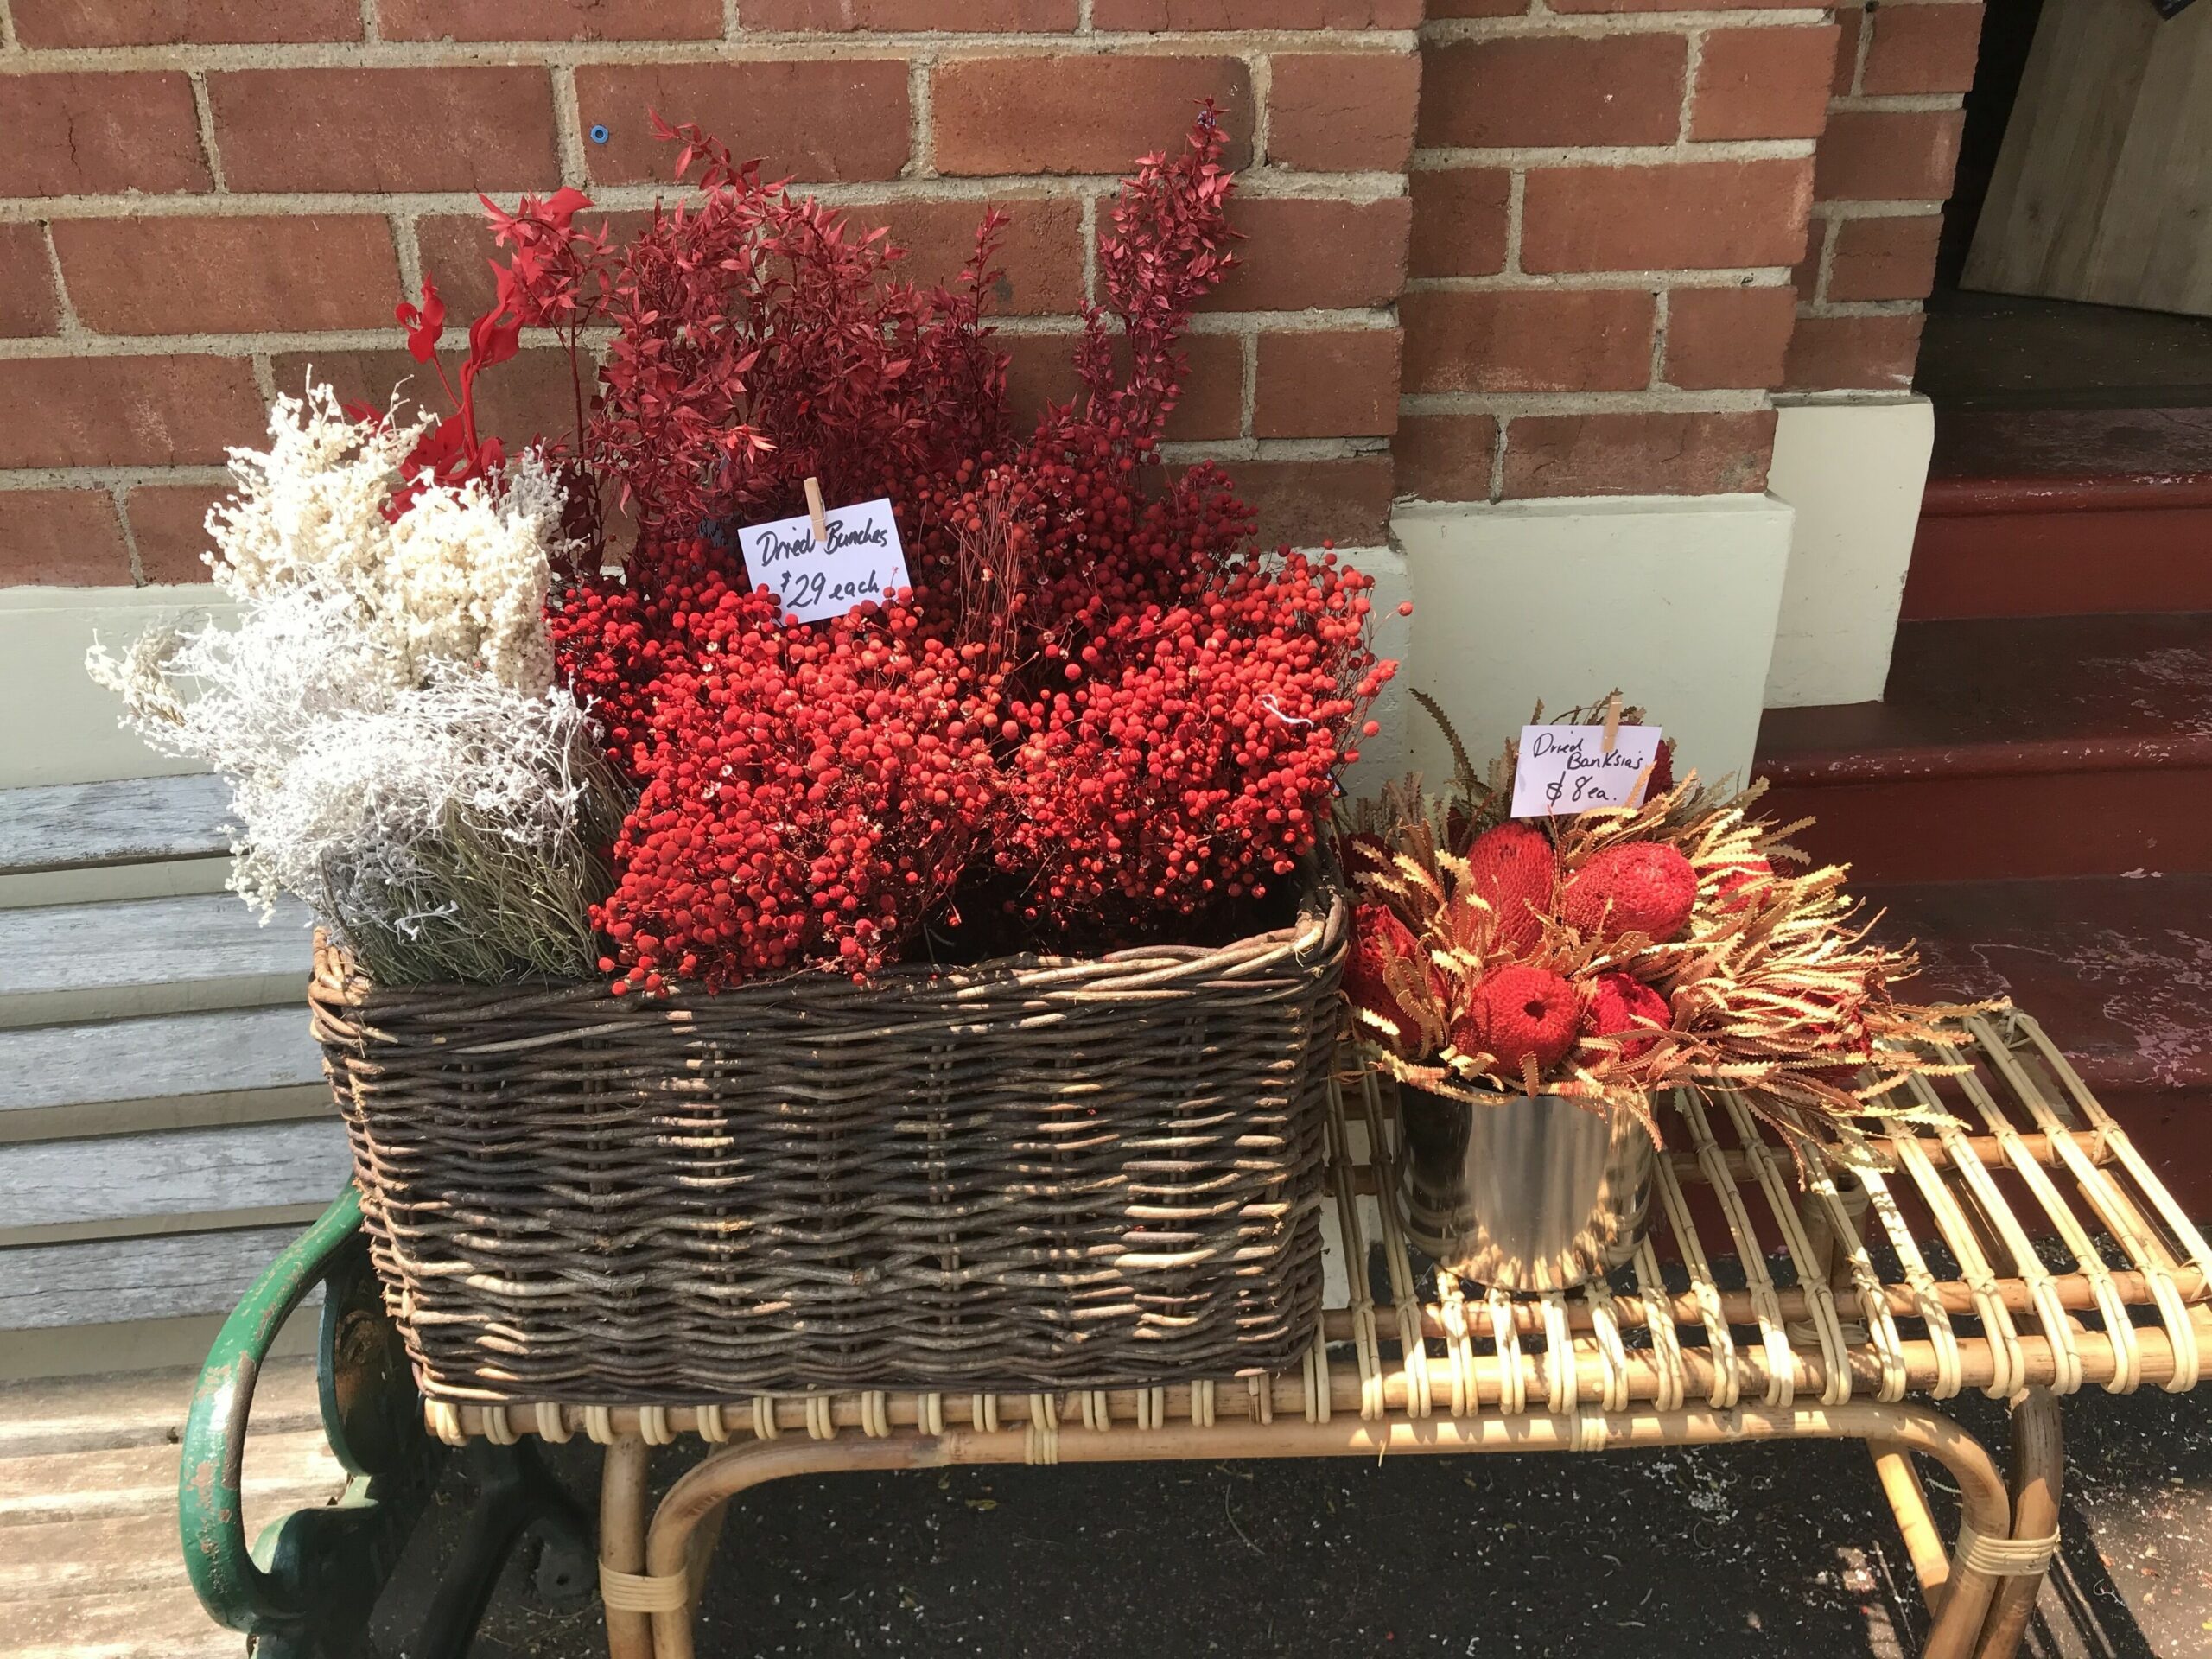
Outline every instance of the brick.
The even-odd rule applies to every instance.
[[[0,224],[0,337],[18,338],[53,334],[58,328],[58,313],[44,233],[36,223]]]
[[[1446,501],[1478,501],[1489,499],[1498,429],[1495,416],[1486,414],[1402,415],[1393,444],[1397,486],[1402,493],[1422,499]]]
[[[575,72],[582,122],[607,126],[610,142],[585,144],[591,176],[603,183],[666,179],[677,152],[652,137],[646,112],[653,109],[670,122],[695,121],[741,157],[760,157],[769,175],[817,181],[887,179],[898,175],[908,160],[910,118],[906,63],[901,59],[841,58],[653,65],[589,65]]]
[[[1258,29],[1414,29],[1423,20],[1421,0],[1093,0],[1093,27],[1100,30],[1187,31]]]
[[[25,197],[140,191],[154,194],[212,189],[212,179],[202,149],[190,83],[182,73],[86,73],[10,75],[0,79],[0,130],[8,136],[0,147],[0,195]]]
[[[1499,168],[1415,171],[1410,177],[1413,221],[1407,271],[1414,277],[1494,275],[1504,269],[1510,232],[1511,175]]]
[[[1835,26],[1720,29],[1705,37],[1692,107],[1691,138],[1707,141],[1817,137],[1824,127],[1840,30]]]
[[[1239,60],[1217,57],[1071,54],[952,60],[936,67],[932,86],[936,166],[942,174],[1122,174],[1140,155],[1176,146],[1205,98],[1217,99],[1228,135],[1227,164],[1239,168],[1249,163],[1253,104],[1248,69]]]
[[[0,585],[84,586],[129,586],[132,581],[130,561],[111,498],[104,490],[47,490],[0,491]]]
[[[232,191],[407,191],[541,188],[557,180],[550,85],[542,68],[483,67],[311,69],[213,71],[207,78],[226,183]]]
[[[1983,6],[1948,0],[1942,3],[1887,4],[1866,21],[1872,29],[1859,90],[1869,95],[1922,94],[1967,92],[1974,85],[1983,22]]]
[[[721,0],[530,0],[526,5],[510,0],[379,0],[379,29],[385,38],[394,40],[508,41],[612,41],[718,38],[723,30]]]
[[[1073,30],[1078,16],[1077,0],[963,0],[956,6],[941,0],[747,0],[741,9],[741,23],[747,31],[847,31],[861,29],[924,32],[946,30],[1027,32]],[[511,3],[511,0],[486,0],[486,3]]]
[[[1618,494],[1713,494],[1762,491],[1765,484],[1776,415],[1770,410],[1738,412],[1625,411],[1574,416],[1539,416],[1514,418],[1505,429],[1502,493],[1506,499]]]
[[[1399,329],[1268,333],[1259,338],[1253,435],[1262,438],[1387,435],[1395,431],[1403,340]]]
[[[531,348],[485,372],[476,383],[479,432],[503,439],[511,448],[535,438],[568,437],[574,430],[575,392],[568,353],[560,348]],[[406,404],[423,411],[442,414],[448,407],[434,372],[402,350],[327,351],[277,354],[271,371],[279,391],[296,393],[309,378],[332,385],[341,399],[385,408],[404,381]],[[588,356],[582,365],[588,383],[593,368]],[[447,371],[454,373],[460,353],[458,349]]]
[[[1411,159],[1421,65],[1414,53],[1345,53],[1275,55],[1271,61],[1268,161],[1311,171],[1405,171]]]
[[[1349,457],[1337,461],[1236,461],[1226,467],[1239,496],[1258,510],[1257,537],[1262,547],[1285,543],[1310,549],[1328,539],[1345,547],[1381,545],[1387,540],[1389,508],[1394,491],[1392,463],[1387,455]]]
[[[220,463],[228,446],[253,440],[263,431],[264,413],[249,361],[198,354],[172,356],[0,359],[0,409],[36,412],[36,418],[0,421],[0,468],[29,468],[83,466],[156,466]]]
[[[1162,431],[1168,441],[1217,441],[1239,437],[1243,430],[1243,341],[1234,334],[1191,334],[1182,342],[1190,365],[1182,395]]]
[[[1007,274],[990,293],[989,309],[1001,315],[1052,315],[1075,312],[1084,300],[1081,204],[1070,198],[1007,197],[995,202],[1012,216],[1001,238],[997,262]],[[898,276],[926,287],[955,283],[974,249],[976,232],[988,203],[957,200],[937,201],[903,201],[846,207],[847,223],[861,226],[887,226],[893,241],[909,251],[893,268]]]
[[[1961,111],[1901,111],[1852,110],[1834,111],[1816,155],[1815,189],[1821,200],[1942,200],[1950,194],[1964,119]]]
[[[399,288],[398,269],[387,220],[366,215],[55,220],[51,227],[67,291],[79,318],[95,331],[111,334],[181,334],[379,327],[390,325]]]
[[[1813,189],[1813,167],[1806,161],[1783,159],[1617,168],[1538,168],[1528,174],[1524,192],[1521,267],[1530,273],[1792,265],[1802,256]]]
[[[1922,299],[1931,292],[1942,221],[1937,215],[1841,219],[1834,222],[1835,249],[1827,299],[1841,302]]]
[[[1911,386],[1923,317],[1916,311],[1906,314],[1799,318],[1789,350],[1784,383],[1789,389],[1806,391],[1867,390],[1899,391]]]
[[[1230,221],[1244,237],[1234,248],[1239,262],[1201,308],[1209,310],[1291,310],[1308,308],[1363,308],[1389,305],[1396,300],[1403,285],[1412,207],[1408,198],[1394,197],[1358,203],[1319,199],[1243,198],[1231,202]]]
[[[1080,397],[1083,389],[1072,362],[1077,337],[1071,333],[1038,335],[1000,335],[995,343],[1007,354],[1007,404],[1014,430],[1018,435],[1029,433],[1048,404],[1065,404]]]
[[[1835,16],[1840,32],[1831,85],[1831,95],[1839,97],[1851,95],[1855,88],[1866,15],[1860,7],[1854,5],[1837,9]]]
[[[1794,287],[1676,289],[1669,296],[1663,378],[1670,385],[1687,389],[1768,389],[1781,383],[1784,358],[1796,321],[1796,294]]]
[[[1414,393],[1613,391],[1637,390],[1649,385],[1656,305],[1652,293],[1634,289],[1586,290],[1534,289],[1480,291],[1417,290],[1405,295],[1400,307],[1406,334],[1406,385]]]
[[[125,512],[137,552],[142,579],[148,584],[181,584],[211,581],[212,573],[201,556],[212,544],[204,524],[208,509],[230,493],[218,486],[193,485],[133,486],[125,496]]]
[[[1560,35],[1481,40],[1432,46],[1427,52],[1418,130],[1423,147],[1582,146],[1669,143],[1677,137],[1687,61],[1687,37],[1667,33],[1636,33],[1593,37]]]
[[[13,0],[14,25],[19,43],[33,48],[198,43],[258,43],[358,41],[362,34],[359,0]]]

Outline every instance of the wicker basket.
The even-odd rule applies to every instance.
[[[813,974],[687,1000],[615,997],[602,985],[375,988],[337,950],[319,947],[311,998],[328,1071],[351,1136],[374,1255],[425,1390],[443,1399],[671,1402],[817,1388],[1028,1389],[1102,1387],[1295,1368],[1319,1328],[1326,1084],[1348,917],[1333,893],[1287,927],[1217,949],[1155,946],[1089,960],[1014,958],[947,973],[893,969],[868,988]]]

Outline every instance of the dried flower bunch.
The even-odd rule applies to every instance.
[[[574,454],[612,493],[609,543],[637,537],[619,574],[591,559],[553,600],[552,634],[564,674],[606,725],[610,754],[639,791],[613,848],[614,888],[596,911],[617,989],[715,988],[762,973],[817,964],[862,975],[919,950],[1088,947],[1245,921],[1316,844],[1366,704],[1394,669],[1366,650],[1369,578],[1335,562],[1252,547],[1253,514],[1211,466],[1169,475],[1157,443],[1187,368],[1179,344],[1192,309],[1232,264],[1222,135],[1209,109],[1177,157],[1147,156],[1124,186],[1099,255],[1108,305],[1088,312],[1076,356],[1086,395],[1016,442],[1005,410],[1005,364],[981,318],[1002,216],[987,214],[957,289],[926,293],[895,279],[898,250],[768,181],[691,127],[664,129],[702,194],[617,246],[574,224],[582,199],[530,201],[493,222],[512,255],[500,283],[525,321],[614,331]],[[800,627],[749,576],[728,531],[798,512],[809,475],[835,500],[891,499],[913,585],[886,603]]]
[[[1800,1155],[1813,1142],[1857,1148],[1859,1118],[1922,1115],[1897,1085],[1910,1072],[1939,1071],[1920,1052],[1937,1013],[1895,1001],[1890,987],[1914,969],[1911,957],[1870,944],[1838,866],[1787,874],[1807,861],[1784,840],[1794,829],[1751,816],[1763,785],[1732,793],[1674,779],[1665,745],[1641,805],[1540,820],[1510,818],[1514,747],[1479,780],[1442,713],[1421,698],[1449,736],[1457,765],[1450,789],[1439,797],[1411,777],[1343,815],[1338,849],[1361,899],[1344,988],[1363,1045],[1400,1080],[1476,1106],[1503,1091],[1554,1094],[1636,1115],[1658,1141],[1652,1102],[1656,1091],[1682,1086],[1743,1089],[1747,1107],[1775,1126]],[[1562,715],[1567,725],[1602,718],[1602,709]],[[1641,725],[1642,711],[1630,708],[1619,721]]]
[[[407,507],[393,512],[392,491],[429,425],[358,421],[319,386],[271,410],[268,452],[232,451],[238,494],[209,513],[215,583],[240,607],[237,626],[150,632],[117,658],[95,646],[87,668],[124,696],[127,721],[157,750],[207,763],[230,780],[237,823],[232,887],[267,912],[284,892],[307,900],[378,977],[396,982],[588,972],[596,953],[588,905],[606,882],[602,849],[621,809],[618,791],[574,696],[556,685],[543,613],[562,499],[545,468],[529,455],[490,477],[442,485],[412,474]]]

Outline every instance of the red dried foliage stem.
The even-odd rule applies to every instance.
[[[899,251],[810,200],[797,201],[690,127],[664,128],[703,193],[613,248],[547,202],[495,219],[519,316],[577,334],[586,318],[613,329],[576,448],[640,530],[625,581],[582,576],[558,598],[550,620],[563,671],[601,715],[613,754],[642,791],[615,849],[617,887],[601,910],[618,988],[717,987],[762,972],[818,963],[863,976],[988,909],[991,939],[1086,944],[1237,923],[1312,850],[1368,702],[1394,669],[1366,649],[1370,580],[1337,562],[1252,548],[1253,514],[1211,466],[1168,476],[1156,437],[1181,388],[1189,313],[1230,264],[1222,133],[1208,109],[1178,156],[1147,156],[1124,187],[1101,252],[1109,306],[1088,314],[1077,355],[1086,397],[1048,414],[1027,442],[1008,442],[1003,361],[981,315],[1002,217],[988,214],[958,288],[925,293],[893,276]],[[726,526],[793,512],[810,474],[834,500],[891,497],[914,585],[891,602],[810,627],[790,626],[721,537]]]

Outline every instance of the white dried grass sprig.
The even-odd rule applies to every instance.
[[[283,892],[307,899],[377,978],[393,983],[592,974],[597,963],[588,905],[607,889],[603,857],[622,814],[619,787],[599,756],[588,716],[566,690],[555,688],[542,610],[562,514],[559,491],[534,456],[518,461],[501,480],[427,488],[396,522],[383,512],[415,429],[348,421],[327,387],[272,409],[270,451],[232,453],[239,495],[209,513],[215,580],[241,607],[237,626],[155,631],[113,658],[95,645],[87,670],[124,697],[125,721],[162,752],[207,763],[230,782],[238,830],[232,886],[266,915]]]

